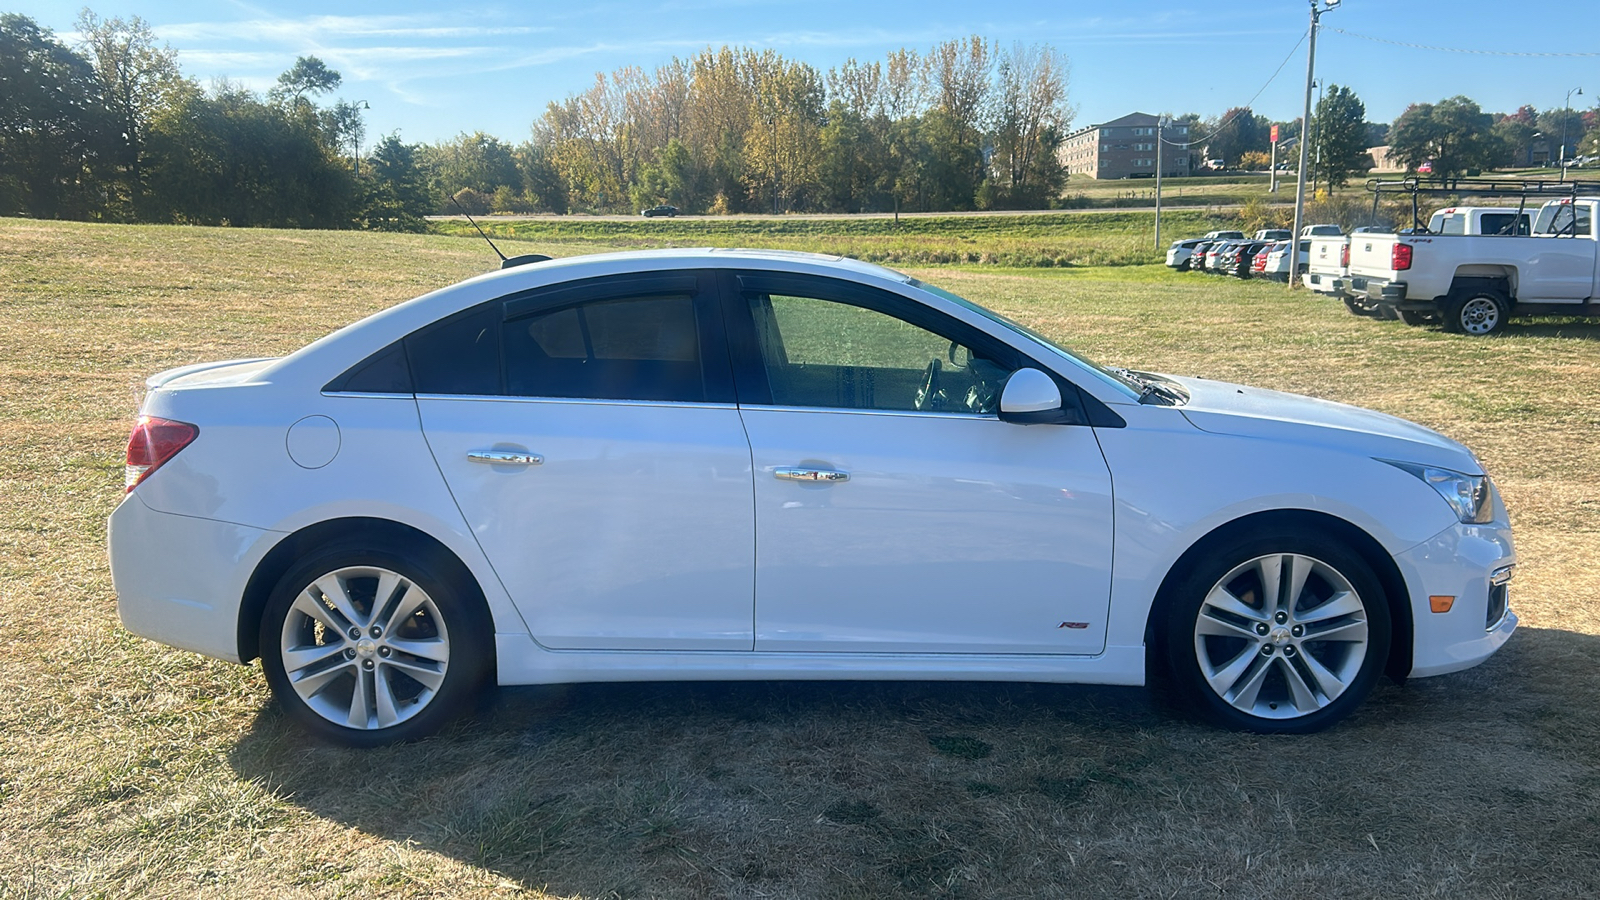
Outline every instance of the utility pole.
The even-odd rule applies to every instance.
[[[1582,97],[1582,89],[1578,87],[1568,91],[1564,102],[1563,133],[1558,163],[1558,167],[1560,172],[1559,181],[1564,183],[1566,170],[1568,125],[1570,118],[1570,98],[1574,92]]]
[[[1294,248],[1290,255],[1289,285],[1292,290],[1298,286],[1300,272],[1298,247],[1303,223],[1309,145],[1307,139],[1311,113],[1316,41],[1320,16],[1325,10],[1318,7],[1318,0],[1310,0],[1310,18],[1307,71],[1304,98],[1303,117],[1301,121],[1299,164],[1297,179],[1293,232],[1291,238]],[[1342,0],[1323,0],[1328,11],[1337,8]]]
[[[1156,128],[1156,159],[1155,218],[1155,249],[1159,250],[1161,246],[1161,217],[1163,134],[1163,116],[1158,113]]]

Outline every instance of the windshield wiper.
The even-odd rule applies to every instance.
[[[1132,383],[1139,388],[1138,402],[1145,404],[1153,402],[1160,402],[1164,405],[1177,405],[1187,402],[1188,396],[1182,390],[1148,374],[1121,367],[1109,367],[1110,371]]]

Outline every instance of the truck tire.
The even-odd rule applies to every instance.
[[[1378,315],[1378,310],[1366,301],[1366,300],[1346,296],[1343,299],[1344,304],[1353,315],[1370,317]]]
[[[1447,331],[1480,336],[1492,334],[1501,331],[1509,317],[1510,302],[1504,293],[1495,288],[1475,287],[1452,294],[1446,307],[1444,318],[1444,325]]]
[[[1401,321],[1410,326],[1420,326],[1435,320],[1435,315],[1427,312],[1406,310],[1397,310],[1398,314]]]

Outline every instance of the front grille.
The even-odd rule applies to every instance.
[[[1505,616],[1508,605],[1508,583],[1492,584],[1489,591],[1486,618],[1486,630],[1493,630]]]

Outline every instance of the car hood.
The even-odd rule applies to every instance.
[[[1166,376],[1190,392],[1190,401],[1181,407],[1182,414],[1197,428],[1212,433],[1330,446],[1373,457],[1432,465],[1476,475],[1484,470],[1468,448],[1436,431],[1398,417],[1350,405],[1294,394],[1204,379]]]

